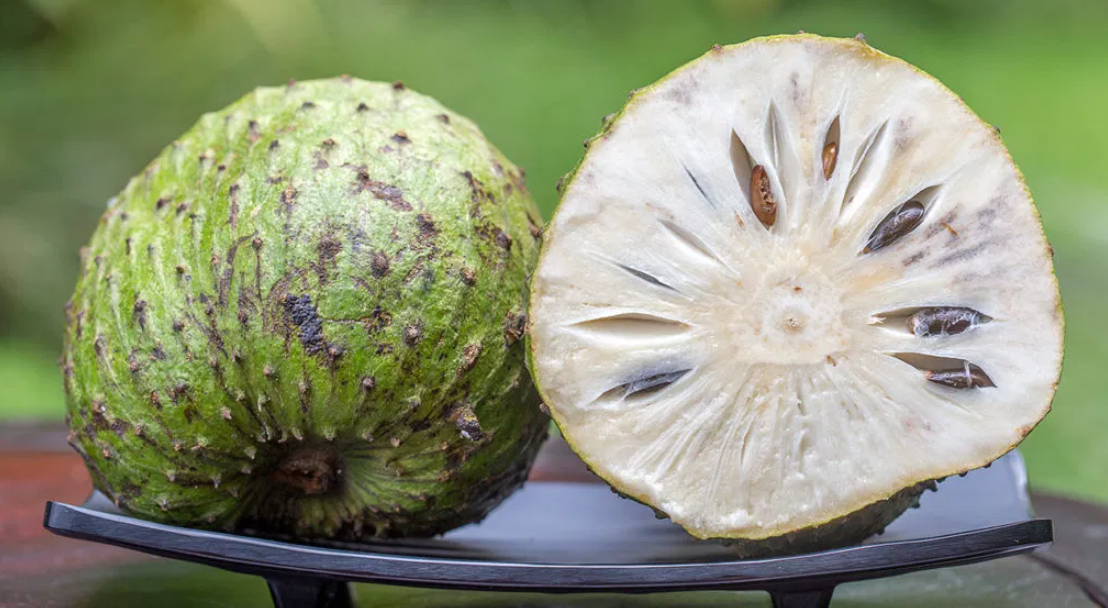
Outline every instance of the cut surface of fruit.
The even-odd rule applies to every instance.
[[[804,35],[765,38],[714,50],[633,96],[621,112],[588,144],[587,155],[566,182],[532,283],[531,326],[532,372],[562,433],[589,465],[620,492],[658,508],[697,537],[723,537],[804,547],[803,532],[817,544],[847,543],[877,531],[903,510],[927,482],[986,464],[1014,447],[1048,412],[1062,363],[1062,316],[1052,261],[1031,197],[997,133],[935,79],[863,42]]]

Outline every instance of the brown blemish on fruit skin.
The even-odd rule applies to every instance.
[[[281,209],[286,216],[290,216],[296,204],[296,201],[298,197],[298,192],[296,188],[290,184],[281,192],[280,201]]]
[[[457,376],[460,377],[470,370],[475,366],[483,348],[480,343],[471,343],[463,349],[462,361],[457,371]]]
[[[353,194],[368,192],[377,199],[387,202],[394,209],[400,211],[411,211],[412,205],[404,199],[402,190],[398,187],[371,179],[367,168],[363,165],[355,168],[357,172]]]
[[[133,305],[133,320],[139,325],[141,330],[145,331],[146,327],[146,313],[147,301],[138,298]]]
[[[367,333],[371,334],[376,333],[382,329],[391,325],[392,317],[390,313],[376,306],[370,314],[366,327]]]
[[[406,326],[403,331],[403,340],[406,345],[410,347],[416,346],[423,338],[423,330],[422,325],[417,323]]]
[[[334,260],[342,250],[342,246],[340,242],[332,237],[330,234],[324,234],[317,245],[318,261],[321,266]]]
[[[422,213],[416,216],[416,220],[421,236],[430,237],[437,235],[438,231],[431,215],[427,213]]]
[[[484,186],[482,183],[475,178],[472,172],[467,170],[461,174],[467,181],[471,191],[471,201],[477,205],[484,203],[495,203],[496,199]]]
[[[463,438],[472,441],[479,441],[484,438],[484,433],[475,412],[470,404],[463,401],[455,404],[448,410],[447,419],[454,424]]]
[[[507,346],[512,346],[523,336],[526,330],[527,318],[527,314],[509,312],[506,316],[504,326],[504,335]]]
[[[188,384],[183,382],[178,382],[168,390],[168,394],[171,400],[174,404],[178,404],[179,400],[186,396],[189,390]]]
[[[541,240],[543,230],[539,223],[535,220],[529,215],[527,216],[528,222],[528,228],[533,240],[537,241]]]
[[[137,349],[132,349],[127,358],[129,370],[133,374],[134,374],[140,371],[142,367],[137,358]]]
[[[498,227],[495,230],[495,242],[498,247],[502,248],[505,252],[510,251],[512,244],[512,240],[510,236]]]
[[[390,265],[389,258],[383,252],[377,251],[372,254],[371,265],[371,273],[376,278],[384,277],[390,273]]]

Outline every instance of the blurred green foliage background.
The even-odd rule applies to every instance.
[[[530,187],[548,218],[556,202],[554,184],[582,154],[581,141],[595,132],[603,115],[619,108],[631,89],[647,84],[718,43],[728,44],[759,35],[805,31],[846,37],[862,30],[872,45],[914,63],[944,81],[988,121],[997,125],[1031,185],[1052,242],[1068,320],[1066,365],[1053,412],[1024,445],[1035,486],[1108,501],[1108,342],[1103,335],[1108,299],[1108,3],[1098,0],[914,0],[910,1],[720,0],[558,0],[0,0],[0,419],[62,419],[64,405],[55,360],[60,347],[62,308],[76,278],[77,250],[90,235],[107,199],[203,112],[222,107],[257,85],[346,74],[368,79],[399,80],[473,118],[509,157],[527,169]]]

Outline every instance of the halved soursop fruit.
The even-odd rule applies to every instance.
[[[192,129],[167,148],[112,201],[83,255],[83,269],[70,305],[62,361],[73,447],[85,459],[96,487],[130,514],[176,524],[316,539],[430,535],[480,519],[523,482],[549,424],[527,373],[523,337],[528,277],[538,256],[540,219],[520,171],[489,143],[472,122],[404,86],[341,78],[258,89],[225,109],[204,115]]]
[[[587,155],[564,183],[560,207],[548,227],[532,287],[530,334],[533,377],[563,435],[590,467],[621,493],[655,507],[699,538],[731,538],[746,555],[793,552],[854,542],[881,530],[938,479],[987,464],[1016,446],[1048,412],[1061,368],[1063,322],[1051,255],[1029,193],[998,135],[943,85],[914,67],[855,40],[802,35],[758,39],[712,51],[633,96],[587,145]]]

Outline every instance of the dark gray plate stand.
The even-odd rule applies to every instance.
[[[480,524],[466,526],[441,537],[353,544],[312,545],[162,525],[122,515],[102,496],[95,494],[82,506],[48,502],[43,525],[55,534],[120,546],[165,557],[196,562],[266,578],[276,608],[349,608],[353,604],[349,581],[427,587],[512,592],[562,593],[585,592],[640,593],[704,590],[764,590],[771,594],[774,608],[827,608],[837,584],[933,568],[978,562],[1033,550],[1053,542],[1052,523],[1031,517],[1021,456],[1013,452],[987,468],[941,483],[938,491],[926,494],[919,509],[907,512],[882,534],[859,545],[809,554],[740,561],[721,543],[694,540],[672,523],[656,519],[649,508],[620,498],[601,485],[533,482],[517,492]]]

